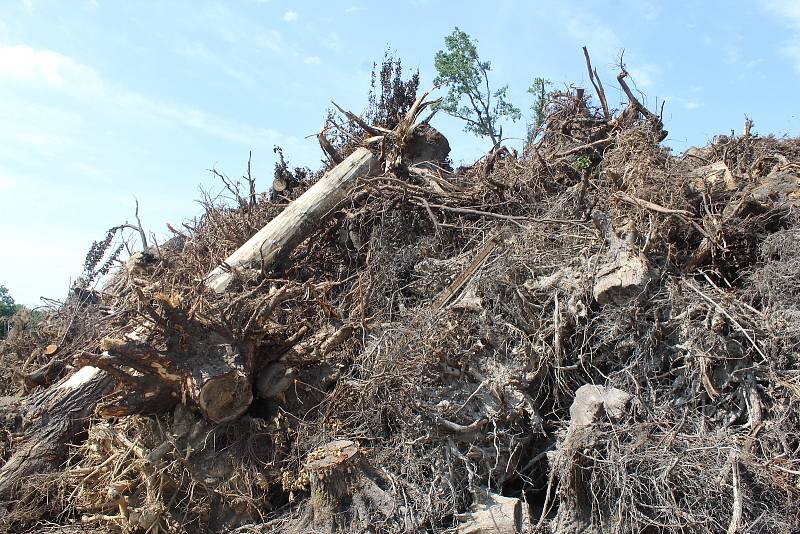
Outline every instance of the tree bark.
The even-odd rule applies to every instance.
[[[0,498],[12,493],[16,485],[22,482],[29,475],[50,472],[58,467],[68,456],[67,445],[75,440],[85,430],[90,416],[101,399],[112,386],[112,380],[108,373],[96,367],[86,366],[47,389],[39,391],[23,399],[15,411],[20,423],[21,439],[15,444],[13,454],[0,469]]]

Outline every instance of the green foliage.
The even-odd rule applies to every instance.
[[[4,286],[0,285],[0,340],[6,337],[8,329],[8,319],[15,314],[19,306],[15,304],[14,300],[9,293],[8,289]]]
[[[528,144],[533,143],[543,129],[546,118],[546,114],[548,98],[547,87],[551,85],[551,82],[543,78],[535,78],[532,84],[526,91],[534,97],[534,101],[531,107],[532,116],[531,121],[528,125]]]
[[[584,155],[579,156],[573,164],[573,168],[579,171],[586,171],[592,168],[592,162],[589,156],[584,154]]]
[[[15,313],[16,309],[16,305],[14,300],[9,293],[9,290],[4,286],[0,285],[0,317],[9,317]]]
[[[488,76],[491,67],[490,62],[480,60],[475,43],[468,34],[456,27],[450,35],[445,37],[446,50],[439,50],[435,57],[435,66],[438,74],[433,83],[449,87],[447,94],[435,107],[466,122],[465,130],[479,136],[489,136],[496,147],[502,139],[502,128],[500,121],[506,117],[514,121],[521,119],[521,112],[508,101],[507,93],[508,85],[491,92]]]
[[[33,327],[45,318],[45,313],[36,309],[30,309],[23,305],[16,303],[5,286],[0,285],[0,340],[6,338],[10,329],[11,322],[11,318],[16,315],[18,317],[23,316],[26,323]]]

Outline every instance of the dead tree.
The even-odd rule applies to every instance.
[[[214,332],[198,332],[188,351],[158,351],[147,343],[124,340],[104,340],[101,355],[89,355],[82,357],[80,361],[98,366],[109,372],[125,388],[112,401],[107,403],[101,410],[104,415],[122,416],[134,413],[159,413],[170,410],[179,401],[193,406],[210,422],[216,424],[236,419],[248,409],[253,398],[253,347],[248,344],[235,345]]]
[[[0,469],[0,495],[6,494],[28,474],[49,472],[66,458],[68,444],[78,437],[101,401],[106,401],[102,411],[106,415],[125,415],[135,413],[156,413],[170,410],[179,402],[193,406],[212,424],[236,419],[247,410],[252,400],[256,369],[252,345],[234,343],[202,325],[183,322],[187,333],[180,342],[161,350],[155,348],[146,332],[129,332],[120,339],[106,339],[97,354],[83,354],[75,360],[83,366],[70,376],[48,388],[33,394],[0,411],[6,420],[15,421],[19,438],[9,459]],[[447,140],[427,125],[417,128],[414,121],[424,106],[422,95],[396,129],[368,139],[364,143],[379,146],[377,153],[367,148],[360,148],[338,165],[206,277],[207,286],[219,292],[226,289],[238,270],[253,262],[269,265],[288,254],[310,234],[332,212],[360,178],[380,170],[382,157],[386,168],[394,169],[427,160],[443,161],[449,151]],[[312,342],[286,352],[286,361],[303,354],[313,354],[342,341],[351,330],[344,328],[337,332],[311,337]],[[106,398],[115,380],[119,388],[110,404]]]

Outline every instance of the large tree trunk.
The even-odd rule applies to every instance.
[[[48,472],[58,468],[68,455],[67,444],[73,442],[84,431],[97,404],[110,388],[112,384],[111,377],[99,368],[87,366],[47,389],[39,391],[21,400],[19,405],[11,410],[18,417],[21,436],[14,446],[14,453],[0,469],[0,496],[8,496],[17,484],[22,483],[28,475]]]
[[[218,293],[224,292],[235,276],[235,270],[251,264],[270,266],[287,254],[308,237],[329,212],[344,199],[360,177],[366,176],[378,169],[379,158],[366,148],[358,148],[355,152],[334,168],[226,259],[224,263],[213,270],[205,278],[206,286]]]

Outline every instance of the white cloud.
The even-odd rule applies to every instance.
[[[567,11],[562,11],[560,15],[567,33],[575,39],[579,45],[587,47],[592,57],[606,63],[617,60],[622,47],[620,39],[610,26],[597,22],[590,13]]]
[[[21,2],[23,9],[29,13],[32,13],[34,9],[33,1],[31,0],[22,0]]]
[[[658,3],[651,0],[629,0],[632,7],[642,18],[649,21],[656,20],[660,14],[662,6]]]
[[[793,61],[795,70],[797,70],[800,74],[800,35],[796,35],[784,43],[780,48],[781,53],[786,57]]]
[[[307,57],[302,61],[306,64],[316,65],[321,63],[321,58],[317,56],[309,56],[311,57]]]
[[[253,36],[252,41],[255,46],[267,49],[277,54],[284,54],[288,48],[283,38],[283,35],[279,31],[270,29],[270,30],[261,31]]]
[[[782,17],[786,23],[795,27],[800,28],[800,3],[795,0],[764,0],[763,4],[766,9]]]
[[[251,89],[255,88],[257,84],[253,74],[245,69],[236,67],[242,62],[235,56],[228,55],[221,57],[203,44],[198,42],[180,41],[174,48],[174,52],[178,55],[194,61],[201,62],[207,64],[212,68],[220,71],[238,82],[241,86]]]
[[[52,89],[59,90],[72,95],[79,93],[85,94],[98,92],[102,84],[98,76],[94,70],[75,61],[70,58],[59,53],[47,50],[38,50],[26,45],[0,46],[0,79],[31,85],[39,89]]]
[[[287,138],[276,131],[228,120],[208,114],[200,110],[171,104],[147,97],[118,86],[105,80],[93,69],[57,52],[46,50],[38,50],[26,45],[0,47],[0,81],[6,79],[37,89],[51,90],[84,100],[93,108],[106,105],[115,112],[128,114],[138,120],[151,120],[164,121],[200,131],[208,135],[250,147],[295,142],[294,138]],[[44,134],[32,132],[16,133],[20,140],[40,148],[48,144],[53,144],[53,138],[49,138]]]
[[[208,47],[201,43],[197,42],[181,41],[175,47],[174,52],[183,57],[195,60],[208,61],[215,58],[215,55],[210,51]]]
[[[328,32],[330,33],[320,36],[320,43],[326,48],[334,52],[341,52],[343,48],[341,38],[337,32]]]
[[[641,88],[646,88],[655,85],[655,79],[661,74],[661,70],[657,65],[651,64],[643,64],[641,65],[637,65],[629,66],[627,69],[630,75],[637,86]]]
[[[13,176],[6,174],[0,174],[0,191],[7,191],[16,187],[19,182],[19,180]]]
[[[782,55],[790,60],[793,64],[796,71],[800,74],[800,3],[796,0],[763,0],[762,5],[768,11],[778,16],[784,25],[792,29],[796,32],[783,42],[779,49]]]
[[[366,8],[359,6],[350,6],[352,7],[348,7],[345,11],[345,13],[351,13],[355,12],[364,11],[366,10]]]
[[[765,62],[765,58],[756,58],[758,59],[751,60],[745,63],[745,68],[749,70],[750,69],[752,69]]]
[[[283,17],[282,17],[284,21],[289,22],[293,22],[299,19],[299,14],[296,12],[291,10],[284,13]]]
[[[693,98],[685,98],[677,96],[669,96],[664,99],[667,104],[668,109],[673,105],[679,106],[684,109],[690,111],[697,109],[703,106],[702,102],[697,99]]]

